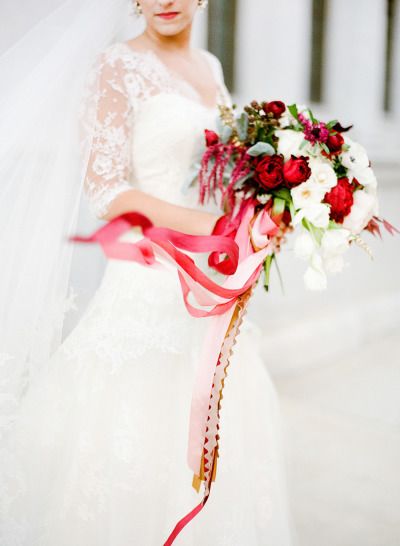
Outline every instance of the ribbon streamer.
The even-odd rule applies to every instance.
[[[229,222],[218,222],[213,236],[193,236],[165,228],[154,227],[150,220],[141,214],[133,212],[122,215],[112,220],[88,237],[75,236],[70,239],[75,242],[100,244],[106,256],[111,259],[130,260],[149,267],[162,265],[161,257],[177,269],[186,308],[191,315],[197,317],[210,317],[209,331],[197,371],[192,396],[190,415],[187,461],[194,473],[192,485],[199,493],[200,485],[204,481],[204,496],[200,504],[178,522],[163,546],[170,546],[181,531],[200,511],[208,500],[216,473],[219,443],[219,427],[222,393],[232,351],[252,291],[259,278],[265,258],[273,252],[272,238],[279,229],[265,208],[255,214],[255,203],[248,199],[242,205],[237,215],[233,220],[234,230]],[[209,253],[209,265],[227,276],[222,285],[215,282],[204,273],[187,254],[181,250],[197,253]],[[118,239],[129,230],[137,227],[141,229],[144,238],[137,242],[123,242]],[[263,247],[255,246],[252,241],[262,242]],[[190,303],[190,296],[197,305]]]

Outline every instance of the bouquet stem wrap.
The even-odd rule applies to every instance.
[[[255,203],[249,200],[244,202],[237,216],[238,227],[234,238],[216,234],[208,236],[192,236],[164,228],[157,228],[142,214],[130,213],[117,217],[88,237],[72,237],[74,242],[99,243],[108,258],[134,261],[148,267],[158,267],[162,264],[161,259],[175,266],[178,272],[185,304],[189,313],[196,317],[211,317],[193,389],[190,416],[187,461],[194,474],[192,485],[199,492],[201,485],[204,481],[204,494],[202,502],[177,523],[164,545],[170,546],[183,528],[204,506],[210,494],[212,481],[215,481],[218,455],[221,401],[227,369],[235,341],[253,289],[258,280],[266,257],[274,251],[271,239],[279,228],[265,209],[255,217]],[[225,256],[222,261],[216,262],[215,269],[221,270],[227,275],[221,286],[196,266],[193,260],[181,250],[198,253],[206,252],[213,256]],[[134,227],[139,227],[145,237],[136,243],[118,241],[119,237]],[[252,244],[253,239],[264,240],[264,246],[260,249]]]

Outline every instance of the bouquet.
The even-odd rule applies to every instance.
[[[192,236],[167,229],[154,227],[149,219],[138,213],[132,212],[113,219],[89,237],[73,237],[74,241],[99,243],[109,258],[135,261],[147,267],[161,265],[161,257],[176,267],[187,312],[196,317],[210,317],[209,332],[196,374],[191,403],[187,460],[193,472],[192,486],[198,491],[203,482],[204,490],[202,501],[177,523],[163,546],[170,546],[182,530],[199,512],[208,500],[216,473],[220,434],[220,413],[223,388],[232,352],[248,302],[260,277],[264,272],[264,285],[268,290],[270,268],[289,232],[296,231],[295,254],[309,263],[303,279],[309,289],[323,289],[326,285],[326,274],[340,271],[344,265],[344,254],[354,242],[371,253],[360,235],[364,230],[380,236],[380,223],[392,234],[397,230],[388,222],[378,217],[377,182],[365,149],[346,135],[350,127],[344,127],[336,120],[324,123],[317,120],[310,109],[293,104],[287,107],[282,101],[260,102],[254,101],[237,116],[234,108],[221,107],[218,132],[205,130],[205,149],[196,176],[201,204],[213,198],[224,212],[210,236]],[[224,276],[221,285],[199,268],[187,252],[207,252],[209,265]],[[141,227],[143,239],[135,243],[119,240],[120,236],[133,227]]]
[[[217,226],[216,233],[233,235],[240,219],[243,206],[250,200],[254,201],[256,214],[262,216],[266,211],[279,228],[273,239],[275,250],[264,262],[265,279],[264,286],[268,289],[271,264],[284,241],[286,232],[295,230],[297,235],[294,245],[295,255],[309,263],[304,275],[305,286],[313,291],[327,287],[327,274],[340,272],[345,265],[344,256],[351,245],[357,244],[372,257],[371,251],[360,235],[365,231],[380,235],[380,222],[391,234],[397,229],[378,217],[377,181],[365,149],[346,134],[352,126],[344,128],[336,119],[325,123],[317,120],[309,108],[293,104],[287,107],[282,101],[262,102],[252,101],[238,117],[231,108],[221,107],[218,134],[209,130],[205,131],[206,148],[199,167],[200,202],[204,203],[211,198],[220,199],[221,208],[229,212]],[[258,246],[258,241],[253,239],[253,245]]]

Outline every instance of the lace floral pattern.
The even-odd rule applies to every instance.
[[[84,143],[90,143],[90,149],[84,187],[94,214],[102,218],[107,212],[110,203],[116,196],[132,187],[131,140],[135,114],[140,110],[141,104],[157,94],[178,94],[201,105],[201,100],[195,89],[187,82],[170,71],[151,50],[144,52],[135,51],[125,43],[116,43],[103,52],[89,77],[85,109],[85,122],[91,117],[92,123],[82,123],[84,130]],[[230,104],[230,97],[225,85],[221,66],[217,58],[207,51],[201,50],[205,56],[213,73],[217,86],[217,104]]]
[[[135,263],[109,260],[100,286],[80,322],[40,371],[44,371],[24,396],[14,433],[4,451],[0,451],[0,546],[81,546],[162,545],[177,520],[200,500],[191,486],[192,474],[186,466],[187,438],[192,387],[208,321],[191,318],[184,307],[176,271],[140,267]],[[144,190],[187,207],[192,199],[180,192],[206,127],[211,128],[218,111],[201,105],[194,89],[171,74],[152,53],[136,54],[124,43],[107,48],[90,77],[86,107],[83,116],[83,147],[89,152],[85,189],[96,215],[104,215],[115,196],[136,184]],[[290,545],[289,528],[285,517],[284,494],[279,476],[281,460],[276,435],[276,402],[272,386],[257,352],[258,343],[243,330],[229,369],[222,407],[221,465],[218,469],[214,495],[203,514],[182,535],[182,544],[222,546]],[[218,60],[206,53],[220,86],[219,103],[230,103]],[[0,366],[14,366],[10,355],[1,354]],[[135,241],[141,236],[133,230],[122,239]],[[73,295],[66,301],[65,310],[74,305]],[[0,399],[0,403],[14,406],[16,401]]]

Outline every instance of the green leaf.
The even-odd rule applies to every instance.
[[[313,239],[315,244],[320,247],[323,235],[325,231],[324,229],[315,227],[314,225],[305,218],[303,218],[302,221],[303,226],[309,231]]]
[[[258,142],[250,148],[248,149],[247,153],[252,156],[258,156],[263,154],[270,155],[274,155],[275,153],[275,149],[269,144],[265,142]]]
[[[307,145],[308,141],[305,139],[304,138],[300,145],[299,149],[301,150],[302,149]]]
[[[342,229],[343,226],[340,224],[339,224],[332,220],[329,220],[328,227],[328,229]]]
[[[313,123],[318,123],[318,121],[314,116],[310,108],[307,109],[307,110],[309,114],[310,118]]]
[[[277,190],[274,190],[271,192],[273,196],[284,200],[288,203],[292,202],[290,191],[288,188],[281,188]]]
[[[283,213],[285,209],[286,203],[284,199],[278,197],[274,197],[273,205],[272,210],[272,214],[274,215],[278,215]]]
[[[291,216],[291,221],[293,222],[296,213],[295,208],[292,199],[291,200],[289,203],[289,208]]]
[[[298,109],[296,104],[293,104],[288,106],[288,109],[292,116],[297,120],[298,118]]]
[[[241,141],[242,141],[246,140],[248,132],[248,116],[246,112],[243,112],[239,118],[237,120],[237,126],[238,136]]]
[[[269,286],[270,274],[271,266],[274,258],[274,254],[272,254],[267,256],[265,260],[263,265],[264,267],[264,288],[267,292],[269,290]]]
[[[330,154],[330,151],[328,147],[325,143],[320,143],[321,147],[326,153]]]
[[[336,120],[332,120],[327,123],[326,126],[330,129],[335,125],[336,125],[337,122],[338,124],[338,120],[334,119]]]
[[[283,282],[283,280],[276,256],[274,261],[276,268],[280,284],[281,290],[283,295],[285,295],[284,287]]]
[[[224,125],[221,132],[221,135],[220,135],[222,143],[227,144],[232,135],[232,128],[226,125]]]

